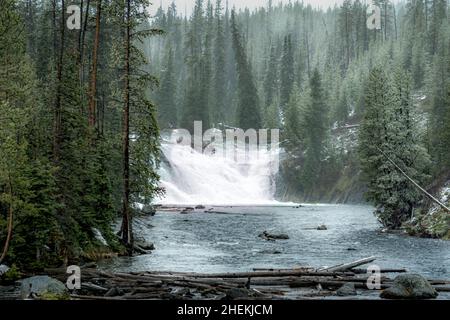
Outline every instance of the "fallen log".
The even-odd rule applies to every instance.
[[[380,269],[380,273],[404,273],[408,272],[408,270],[404,268],[400,268],[402,269]],[[353,268],[350,270],[356,274],[367,274],[367,269],[355,269]]]
[[[71,294],[71,298],[75,299],[84,300],[107,300],[111,301],[113,300],[117,301],[118,300],[123,300],[122,296],[114,297],[97,296],[83,295]]]
[[[299,271],[310,272],[308,271],[314,272],[315,270],[315,268],[311,267],[297,267],[299,268],[283,269],[264,268],[253,268],[253,271],[258,272],[294,272]]]
[[[435,290],[439,292],[450,292],[450,287],[446,286],[434,286]]]
[[[187,278],[220,278],[224,279],[235,278],[253,278],[258,277],[262,278],[267,277],[274,277],[297,276],[351,276],[355,274],[352,272],[339,272],[319,271],[315,271],[311,272],[307,271],[281,271],[267,272],[261,271],[263,272],[250,272],[228,273],[202,274],[185,274],[184,277]]]
[[[355,267],[370,263],[376,260],[378,258],[374,256],[358,260],[348,263],[346,263],[330,267],[324,268],[319,269],[318,271],[325,272],[333,272],[346,271]]]
[[[340,287],[347,282],[337,281],[328,280],[324,280],[318,279],[319,280],[301,281],[295,281],[288,285],[291,289],[292,288],[311,287],[319,284],[323,287],[327,287],[338,288]],[[354,282],[355,288],[361,289],[370,290],[365,282],[364,283],[360,282]],[[389,285],[391,284],[380,284],[380,290],[388,289],[387,288],[391,286]]]
[[[99,292],[107,292],[108,290],[108,289],[92,283],[87,282],[83,282],[81,285],[81,287],[82,289],[94,291]]]

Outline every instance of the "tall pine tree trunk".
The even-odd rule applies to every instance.
[[[133,249],[132,226],[132,219],[130,211],[130,159],[129,140],[130,130],[129,126],[130,120],[130,64],[131,42],[131,7],[130,0],[127,0],[126,9],[126,17],[125,21],[126,25],[125,44],[125,81],[123,119],[123,193],[123,209],[122,213],[123,217],[122,226],[122,240],[127,249],[128,252],[131,256]]]
[[[90,1],[91,0],[87,0],[86,5],[85,18],[84,16],[83,22],[83,26],[81,30],[80,30],[79,59],[82,66],[83,66],[84,62],[84,54],[85,42],[85,38],[87,30],[87,26],[89,17]]]
[[[7,236],[0,259],[0,263],[2,263],[6,257],[6,256],[8,252],[12,236],[13,224],[13,215],[12,194],[12,189],[11,178],[9,174],[8,176],[8,191],[10,198],[10,202],[8,212],[8,223]]]
[[[95,40],[94,38],[93,55],[92,67],[91,78],[91,83],[89,93],[89,125],[92,129],[95,127],[96,109],[96,102],[97,80],[98,53],[100,37],[101,8],[102,4],[101,0],[97,0],[96,19]]]
[[[53,127],[54,131],[53,142],[53,159],[56,164],[59,160],[61,133],[61,107],[62,91],[63,83],[62,85],[63,71],[63,64],[65,44],[65,0],[61,0],[61,11],[60,34],[60,44],[58,56],[57,69],[56,90],[54,110],[54,122]]]

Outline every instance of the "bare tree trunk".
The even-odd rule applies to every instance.
[[[8,176],[8,188],[9,194],[11,199],[10,200],[8,218],[8,227],[7,236],[4,247],[2,253],[0,257],[0,263],[2,263],[6,257],[7,253],[8,253],[9,247],[11,241],[13,228],[13,215],[12,194],[12,189],[11,178],[12,177]]]
[[[83,65],[84,59],[84,58],[85,36],[87,31],[87,25],[89,17],[90,1],[91,0],[87,0],[86,6],[85,17],[84,16],[83,26],[80,32],[80,47],[79,54],[80,54],[79,58],[81,65]]]
[[[80,28],[78,36],[78,51],[79,55],[78,62],[81,63],[81,54],[82,40],[83,28]],[[81,19],[81,23],[82,25],[84,21],[83,19],[84,1],[85,0],[81,0],[80,3]]]
[[[349,66],[350,62],[350,30],[349,13],[347,8],[346,11],[346,63],[345,70],[347,70]]]
[[[388,15],[387,17],[388,11],[388,0],[385,0],[384,7],[384,41],[387,41],[387,21],[388,21],[387,19]]]
[[[395,5],[393,5],[393,9],[394,21],[395,37],[396,42],[398,39],[398,35],[397,20]]]
[[[61,12],[60,35],[60,44],[58,61],[57,68],[57,82],[56,87],[57,87],[55,99],[54,112],[54,125],[53,158],[56,163],[59,161],[60,142],[61,134],[61,106],[62,84],[62,79],[63,67],[65,34],[65,0],[61,0]]]
[[[122,229],[122,240],[127,249],[129,255],[131,255],[133,250],[132,225],[129,201],[130,203],[130,163],[129,140],[130,131],[129,127],[130,119],[129,121],[130,109],[130,75],[131,31],[131,9],[130,0],[127,0],[126,15],[126,21],[125,56],[125,84],[124,99],[123,122],[123,189],[123,209],[122,216],[123,214]]]
[[[98,53],[100,37],[100,35],[101,8],[102,4],[101,0],[97,0],[96,19],[96,24],[95,37],[93,51],[93,57],[91,79],[91,83],[89,95],[89,125],[91,128],[95,127],[96,111],[96,101],[97,79]]]

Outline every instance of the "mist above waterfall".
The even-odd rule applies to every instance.
[[[278,161],[274,161],[278,155],[278,150],[267,150],[261,149],[245,150],[245,146],[235,150],[238,155],[244,153],[247,161],[237,161],[233,158],[228,157],[220,152],[213,154],[204,154],[196,151],[189,146],[174,143],[164,142],[161,147],[165,160],[162,165],[160,173],[161,177],[161,185],[166,191],[165,197],[159,200],[159,204],[168,205],[264,205],[278,204],[274,199],[275,187],[275,176],[278,170]]]

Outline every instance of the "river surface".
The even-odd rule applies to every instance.
[[[450,241],[418,238],[380,232],[380,226],[372,213],[373,208],[368,206],[346,205],[305,205],[299,209],[289,206],[239,207],[214,207],[215,213],[206,213],[202,210],[189,214],[159,212],[153,217],[140,218],[136,229],[146,240],[155,244],[156,249],[152,254],[127,258],[118,258],[104,262],[100,267],[111,271],[143,271],[218,272],[252,271],[253,268],[290,268],[298,266],[330,266],[374,255],[379,257],[374,263],[383,268],[406,268],[410,271],[419,273],[429,278],[450,278]],[[289,235],[290,239],[271,242],[262,239],[257,236],[265,230]],[[321,224],[327,225],[328,230],[322,231],[315,230]]]

